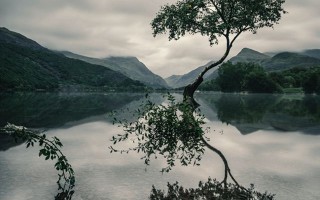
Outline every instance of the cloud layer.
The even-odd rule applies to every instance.
[[[153,38],[150,23],[153,18],[162,5],[175,2],[175,0],[164,0],[160,1],[152,0],[109,0],[105,1],[97,0],[50,0],[46,1],[40,0],[30,0],[26,1],[16,0],[0,0],[0,25],[9,29],[20,33],[37,41],[42,45],[52,49],[61,50],[68,50],[83,55],[95,57],[118,56],[136,56],[154,72],[164,77],[174,74],[183,74],[211,60],[217,59],[224,53],[224,43],[222,42],[217,46],[210,47],[207,39],[200,36],[187,36],[177,41],[168,41],[165,35]],[[252,48],[261,52],[282,50],[295,51],[312,48],[320,48],[320,18],[318,10],[320,4],[320,0],[287,0],[284,7],[289,13],[285,15],[275,29],[264,29],[253,35],[249,33],[242,34],[236,42],[229,57],[235,55],[244,47]]]

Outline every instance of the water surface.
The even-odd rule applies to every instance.
[[[196,187],[199,181],[206,181],[209,176],[221,180],[223,176],[223,164],[218,156],[207,150],[199,167],[183,167],[178,164],[169,174],[160,174],[161,167],[165,166],[165,162],[160,159],[151,161],[151,165],[146,167],[140,159],[141,155],[133,153],[127,154],[110,154],[108,148],[111,144],[109,140],[113,135],[121,133],[121,129],[113,125],[107,115],[108,111],[128,108],[137,108],[144,94],[12,94],[0,95],[0,109],[1,123],[10,122],[35,128],[46,128],[47,136],[57,136],[64,144],[63,150],[76,172],[76,183],[74,199],[147,199],[152,185],[165,190],[167,182],[177,182],[186,187]],[[253,182],[259,191],[268,191],[276,194],[276,199],[282,200],[291,199],[298,199],[311,200],[320,198],[320,192],[318,188],[320,184],[320,129],[319,114],[320,102],[318,96],[287,95],[249,95],[206,93],[198,93],[197,100],[202,104],[201,109],[207,118],[207,126],[211,127],[211,131],[207,136],[211,138],[210,143],[218,148],[226,155],[233,173],[237,180],[243,185],[248,186]],[[26,149],[24,145],[6,145],[0,153],[0,200],[23,199],[52,199],[57,192],[56,173],[52,162],[39,158],[37,148]],[[160,95],[153,95],[153,100],[159,102],[163,101]],[[120,148],[131,147],[131,143],[123,143]],[[3,138],[0,146],[4,145]]]

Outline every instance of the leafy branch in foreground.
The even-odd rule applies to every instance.
[[[226,187],[228,175],[233,180],[235,184],[239,185],[232,175],[228,162],[222,152],[208,143],[209,139],[205,137],[205,133],[209,131],[209,128],[204,129],[201,127],[205,124],[204,120],[204,116],[200,114],[199,109],[195,110],[188,102],[176,103],[175,97],[168,93],[166,104],[157,105],[153,103],[148,99],[141,107],[134,111],[140,118],[133,122],[129,122],[126,120],[121,120],[114,118],[114,122],[124,129],[124,133],[112,137],[111,141],[115,144],[123,141],[130,140],[137,145],[135,147],[124,150],[120,150],[121,153],[125,152],[127,153],[131,151],[140,152],[144,153],[144,156],[140,159],[144,159],[145,164],[148,165],[152,156],[155,158],[162,155],[166,160],[167,164],[166,168],[162,168],[162,172],[169,172],[174,165],[176,160],[179,160],[182,165],[186,166],[191,164],[199,166],[206,147],[220,156],[224,164],[225,168],[224,178],[222,182]],[[110,146],[111,152],[119,152],[114,147]]]
[[[162,172],[169,172],[175,164],[175,160],[179,160],[182,165],[199,165],[199,161],[201,160],[205,150],[203,140],[204,132],[200,125],[204,124],[204,117],[198,113],[193,116],[191,108],[187,103],[176,103],[174,98],[170,93],[167,97],[167,104],[156,105],[148,99],[146,101],[141,107],[134,111],[140,118],[133,122],[129,122],[125,120],[114,118],[114,122],[124,129],[124,133],[112,137],[111,141],[116,144],[122,141],[130,140],[137,146],[124,150],[120,150],[121,153],[125,152],[127,153],[131,151],[140,152],[144,153],[143,158],[146,165],[149,165],[151,156],[155,158],[161,156],[165,158],[167,163],[166,167],[162,168]],[[110,146],[111,152],[119,152],[114,147]]]
[[[168,189],[167,193],[161,190],[156,189],[153,185],[149,199],[152,200],[170,200],[174,199],[185,200],[198,200],[202,199],[219,200],[230,200],[234,199],[241,200],[241,199],[246,200],[273,200],[275,195],[266,193],[268,192],[261,193],[254,190],[254,186],[253,184],[247,189],[238,186],[234,184],[229,183],[227,187],[223,187],[220,182],[214,179],[209,178],[207,182],[203,183],[204,182],[199,182],[198,188],[192,188],[186,189],[181,186],[177,182],[173,184],[168,183],[167,185]]]
[[[20,140],[25,141],[26,148],[33,147],[37,142],[41,148],[39,151],[39,157],[44,156],[46,160],[50,159],[53,160],[57,160],[54,166],[58,173],[58,182],[57,180],[58,187],[59,192],[55,198],[56,199],[67,200],[71,199],[74,192],[72,189],[75,185],[75,180],[74,171],[72,167],[69,163],[66,157],[60,149],[63,145],[60,140],[56,137],[52,137],[52,139],[48,139],[45,134],[42,134],[38,131],[28,129],[22,126],[17,126],[13,124],[8,123],[7,125],[0,129],[0,133],[9,135],[13,137],[16,142]]]

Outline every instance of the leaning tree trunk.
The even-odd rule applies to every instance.
[[[201,105],[197,103],[194,98],[194,93],[202,82],[203,82],[203,80],[202,76],[199,76],[194,83],[187,85],[184,89],[183,98],[185,102],[186,102],[194,108],[194,109],[200,106]]]
[[[204,79],[204,75],[211,69],[218,66],[219,65],[225,60],[229,53],[232,45],[232,42],[230,45],[227,37],[227,46],[226,51],[223,57],[218,61],[208,66],[202,71],[194,82],[188,85],[184,88],[183,97],[183,101],[187,103],[191,106],[191,115],[195,109],[201,105],[194,100],[194,94],[195,92],[203,81]],[[212,151],[218,154],[223,161],[225,168],[225,173],[224,178],[222,182],[223,183],[226,188],[227,186],[227,179],[229,175],[231,178],[237,186],[240,186],[233,176],[226,158],[222,152],[208,143],[205,138],[202,137],[202,141],[204,145]]]
[[[218,61],[206,67],[205,68],[199,75],[197,79],[192,83],[188,85],[184,88],[183,99],[185,103],[186,101],[190,105],[195,109],[201,105],[197,103],[194,98],[194,93],[198,88],[203,81],[204,80],[203,78],[206,73],[211,69],[218,66],[219,65],[226,59],[229,53],[232,46],[233,41],[237,38],[239,34],[232,40],[231,44],[229,38],[230,37],[226,37],[227,41],[227,45],[225,53]]]

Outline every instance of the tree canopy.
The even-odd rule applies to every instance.
[[[229,38],[231,34],[235,34],[234,39],[229,43],[232,43],[237,36],[243,32],[248,31],[255,33],[259,29],[265,27],[271,27],[280,20],[282,14],[286,13],[282,7],[284,0],[182,0],[173,5],[164,5],[151,23],[154,36],[158,34],[169,32],[169,40],[174,39],[176,40],[188,33],[192,34],[199,33],[202,35],[209,37],[210,44],[218,44],[218,38],[222,36]]]
[[[199,104],[194,100],[193,95],[195,91],[203,81],[203,77],[206,72],[212,68],[222,63],[227,57],[234,42],[241,33],[248,31],[256,33],[258,29],[265,27],[271,27],[279,21],[282,14],[286,13],[282,7],[284,0],[179,0],[175,4],[163,6],[151,23],[154,37],[159,34],[169,33],[169,40],[177,40],[187,34],[200,34],[209,38],[209,42],[211,46],[219,43],[219,38],[223,36],[226,40],[226,49],[224,55],[216,62],[206,67],[195,81],[184,88],[184,103],[176,103],[174,97],[169,94],[167,98],[167,102],[162,105],[157,105],[149,101],[143,106],[136,111],[139,117],[136,121],[130,122],[124,119],[120,119],[114,118],[116,123],[124,129],[124,133],[112,137],[111,141],[115,144],[123,141],[129,140],[133,141],[136,145],[135,147],[119,151],[111,146],[110,148],[111,152],[128,152],[132,151],[141,152],[145,154],[142,158],[148,166],[151,156],[156,158],[160,156],[166,159],[167,165],[162,171],[168,172],[175,164],[175,160],[179,160],[182,165],[198,165],[202,157],[205,147],[217,154],[222,160],[225,166],[224,175],[224,179],[220,182],[213,182],[213,186],[218,186],[225,189],[230,188],[227,183],[228,176],[234,182],[236,187],[249,191],[238,184],[232,174],[227,160],[221,151],[209,144],[205,135],[208,131],[202,126],[205,125],[203,116],[196,112],[196,108]],[[166,199],[161,191],[153,189],[154,197],[149,199]],[[169,190],[174,192],[181,189],[177,185],[169,185]],[[231,193],[227,191],[219,189],[219,193]],[[181,193],[184,197],[189,191]],[[196,192],[193,190],[193,195],[200,195]],[[169,191],[168,198],[172,200],[171,195]],[[183,199],[182,195],[174,198]],[[209,180],[208,184],[212,184]],[[188,195],[188,199],[192,198]]]
[[[227,62],[220,66],[218,71],[219,75],[215,81],[219,87],[223,92],[238,92],[245,91],[257,93],[269,93],[282,92],[281,88],[276,82],[272,80],[262,67],[253,63],[240,63],[232,64],[231,62]]]

